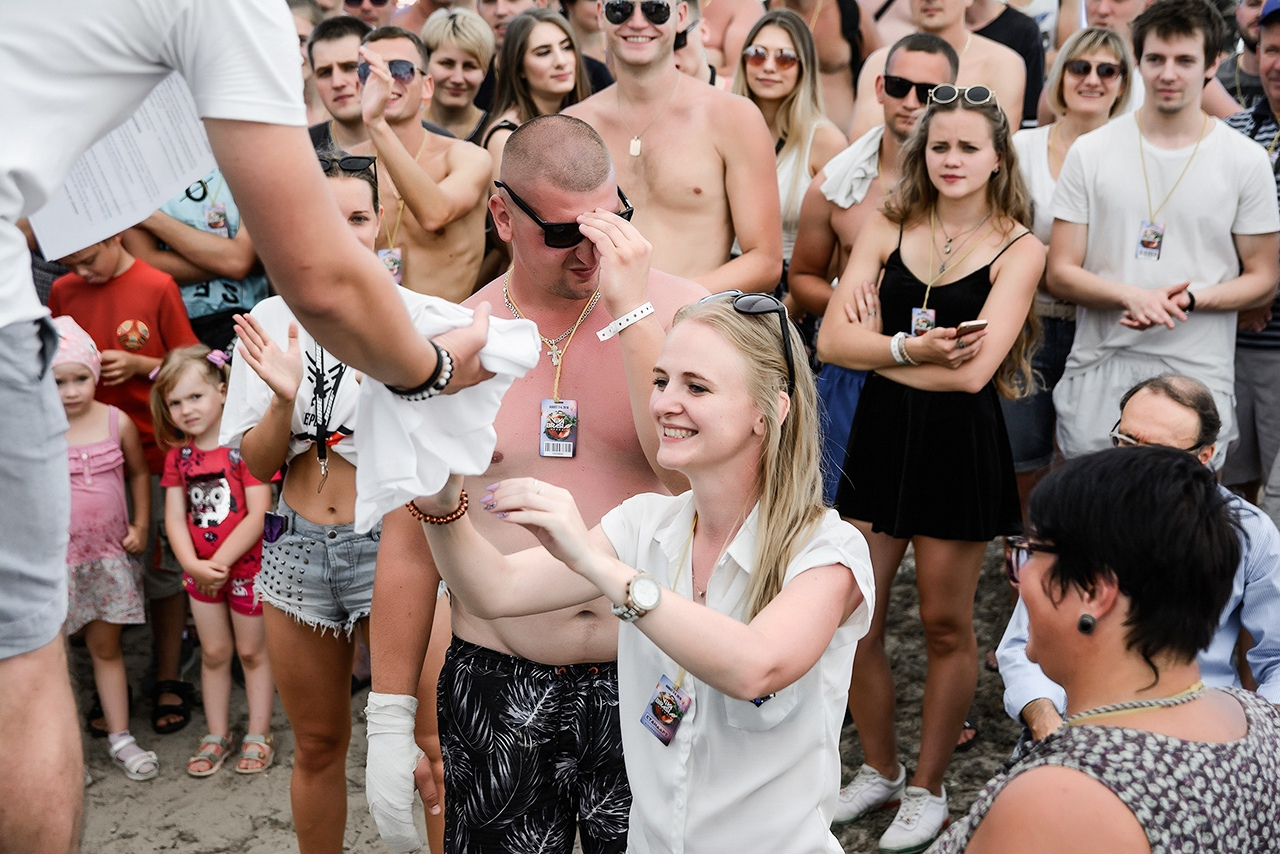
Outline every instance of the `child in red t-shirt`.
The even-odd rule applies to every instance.
[[[165,523],[171,547],[184,571],[184,583],[201,640],[203,702],[209,731],[186,766],[190,776],[209,777],[221,768],[230,746],[229,710],[232,654],[238,654],[244,670],[249,712],[248,734],[244,736],[236,771],[243,774],[259,773],[270,765],[274,754],[270,732],[274,684],[267,656],[261,605],[254,590],[261,563],[264,516],[271,503],[271,489],[252,476],[237,450],[217,445],[226,388],[226,356],[199,344],[170,352],[162,361],[152,389],[151,405],[158,441],[168,448],[161,484],[165,489]]]

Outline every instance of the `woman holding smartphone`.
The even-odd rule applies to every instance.
[[[998,397],[1024,393],[1015,380],[1026,364],[1034,319],[1030,306],[1044,266],[1044,247],[1025,228],[1031,215],[1007,120],[987,86],[933,88],[927,109],[902,151],[901,181],[862,230],[828,308],[817,342],[821,361],[871,372],[859,401],[835,507],[868,538],[876,577],[877,605],[871,630],[859,644],[849,699],[867,761],[841,795],[836,820],[848,821],[901,800],[898,815],[880,840],[881,851],[912,852],[925,849],[948,819],[942,780],[975,689],[978,662],[971,610],[988,540],[1020,530],[1020,515],[1012,460]],[[913,545],[928,660],[919,760],[910,781],[899,761],[894,728],[894,684],[883,644],[889,590],[908,543]]]

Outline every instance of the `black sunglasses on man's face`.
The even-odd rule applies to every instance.
[[[494,181],[495,186],[505,191],[516,205],[538,225],[543,232],[545,245],[551,248],[568,248],[576,245],[584,239],[577,222],[566,222],[554,223],[546,222],[535,212],[531,206],[502,181]],[[619,186],[617,193],[623,208],[617,212],[618,216],[627,221],[631,220],[634,209]]]

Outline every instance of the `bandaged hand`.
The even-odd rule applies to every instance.
[[[412,852],[420,849],[425,843],[414,822],[413,804],[416,793],[414,772],[424,754],[414,741],[414,726],[418,700],[413,696],[370,692],[366,709],[368,746],[366,768],[366,794],[370,812],[383,839],[392,850],[398,852]]]

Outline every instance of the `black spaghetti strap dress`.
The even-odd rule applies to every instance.
[[[975,393],[916,390],[871,371],[859,399],[834,506],[843,517],[870,522],[874,531],[905,539],[918,535],[958,541],[984,541],[1021,530],[1021,514],[1009,441],[994,380]],[[904,264],[897,248],[886,261],[879,296],[885,334],[911,331],[911,308],[921,306],[927,287]],[[932,288],[929,303],[940,327],[953,327],[964,321],[976,319],[991,290],[990,263],[952,283]]]

